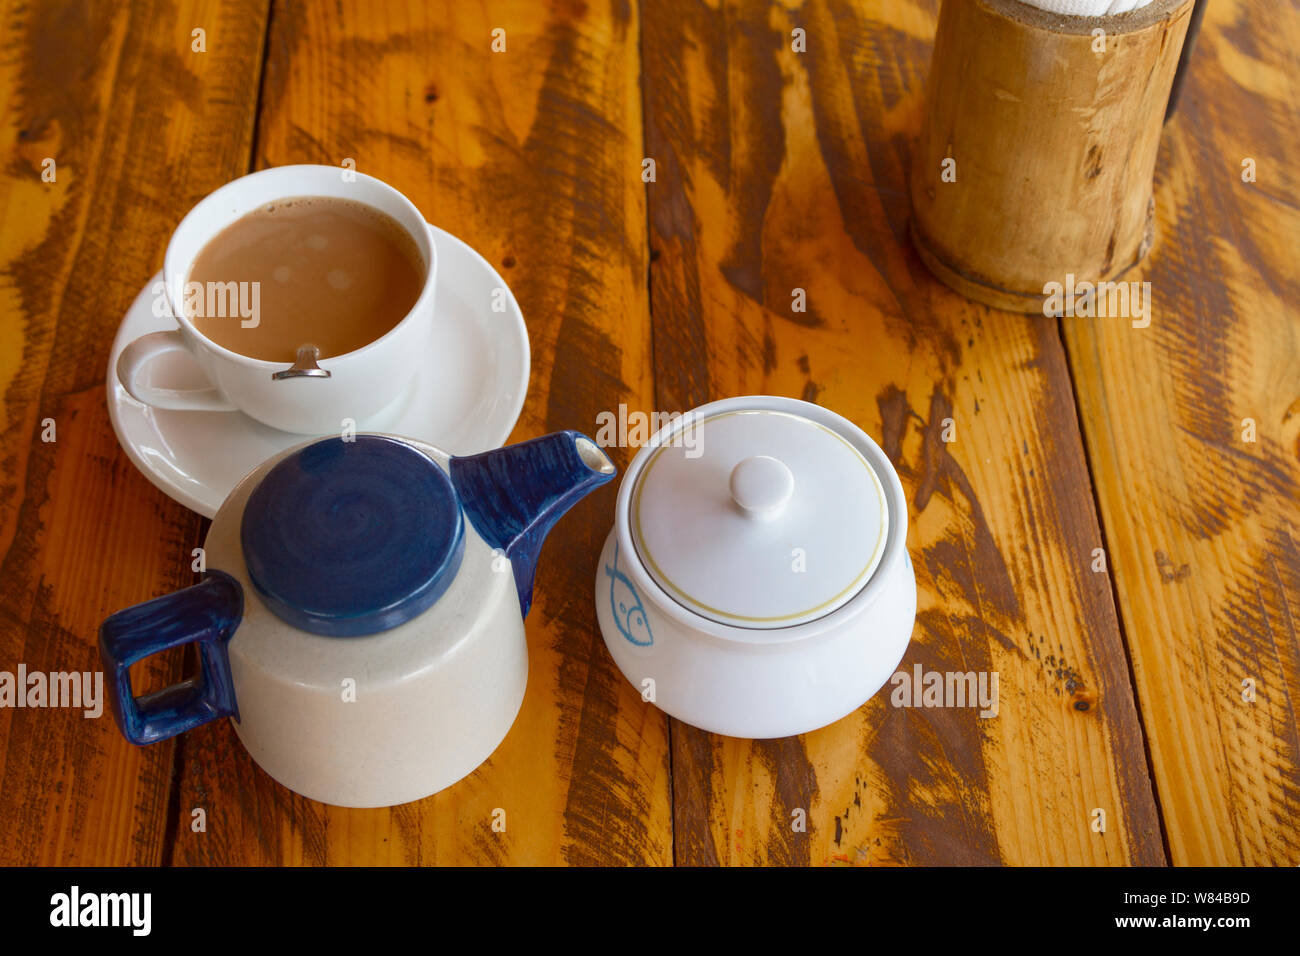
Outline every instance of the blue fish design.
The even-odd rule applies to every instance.
[[[631,643],[638,646],[649,646],[654,643],[652,633],[644,608],[633,584],[628,577],[618,569],[618,544],[616,541],[613,568],[606,564],[604,569],[610,580],[610,606],[618,631]]]

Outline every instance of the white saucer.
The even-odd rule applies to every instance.
[[[506,441],[522,409],[530,371],[529,341],[521,311],[506,283],[485,259],[458,238],[431,225],[438,251],[439,273],[435,304],[439,328],[426,369],[402,398],[375,418],[358,423],[358,431],[384,431],[423,441],[455,455],[472,454],[498,447]],[[118,440],[135,466],[166,495],[210,519],[241,478],[269,457],[305,440],[307,436],[278,431],[237,412],[165,411],[141,404],[126,393],[115,374],[119,354],[128,343],[144,334],[178,327],[170,312],[162,318],[153,315],[154,287],[162,278],[159,272],[141,291],[123,320],[110,352],[107,374],[107,405]],[[195,389],[208,383],[194,362],[184,352],[160,355],[147,370],[151,385]],[[505,289],[506,313],[492,312],[494,289]]]

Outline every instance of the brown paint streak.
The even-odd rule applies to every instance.
[[[951,402],[937,389],[932,393],[928,421],[915,413],[901,390],[889,385],[876,399],[882,421],[883,448],[907,482],[916,484],[915,507],[922,512],[937,492],[971,515],[969,533],[957,530],[925,548],[918,560],[942,594],[950,594],[949,604],[963,600],[976,612],[961,619],[936,610],[918,614],[919,629],[899,669],[907,674],[918,661],[926,671],[991,671],[990,638],[1009,650],[1018,648],[1004,632],[1020,623],[1022,613],[1017,595],[968,479],[940,437],[943,419],[951,417]],[[890,708],[869,748],[869,756],[883,768],[892,815],[906,822],[900,833],[910,859],[920,862],[983,865],[1001,861],[987,802],[981,733],[976,708],[904,709]],[[904,459],[903,442],[914,421],[922,431],[922,460],[918,468]]]
[[[950,400],[936,388],[931,394],[929,413],[923,434],[923,459],[918,473],[908,475],[917,479],[914,504],[918,512],[924,511],[936,491],[955,504],[963,503],[970,516],[973,540],[963,540],[955,529],[953,536],[943,539],[926,552],[925,560],[935,557],[932,573],[942,574],[946,567],[951,572],[956,554],[943,552],[952,549],[962,551],[967,559],[959,563],[971,571],[962,593],[978,596],[978,606],[990,606],[1004,621],[1019,620],[1022,616],[1019,598],[970,480],[952,455],[942,437],[945,420],[952,419],[953,411]],[[882,418],[889,406],[897,416],[897,403],[886,400],[880,403]],[[888,434],[900,433],[902,425],[896,421],[886,428]]]
[[[800,809],[807,812],[819,795],[816,772],[810,760],[802,736],[755,741],[753,747],[755,755],[766,767],[774,783],[772,819],[764,862],[770,865],[808,865],[810,861],[810,839],[814,830],[810,825],[809,832],[797,832],[793,830],[794,811]]]
[[[647,190],[650,227],[656,254],[649,281],[651,311],[656,331],[654,349],[656,400],[660,408],[686,410],[710,400],[712,389],[708,367],[699,357],[708,346],[701,299],[701,284],[697,255],[696,216],[691,204],[691,183],[687,165],[690,157],[699,156],[721,182],[729,174],[730,158],[725,109],[726,77],[726,42],[716,15],[696,3],[684,8],[685,28],[691,30],[700,43],[711,44],[708,62],[714,67],[714,87],[722,94],[710,119],[706,121],[704,141],[691,140],[678,119],[690,113],[689,94],[677,63],[674,41],[679,24],[660,17],[644,18],[641,49],[644,76],[655,77],[654,96],[643,94],[646,151],[657,163],[657,182]]]
[[[556,342],[545,416],[546,430],[580,427],[627,399],[627,386],[616,377],[596,370],[618,368],[619,346],[600,329],[608,298],[606,274],[611,261],[630,272],[642,285],[646,265],[643,247],[629,248],[619,184],[633,171],[613,166],[614,151],[591,150],[590,143],[614,143],[627,134],[597,107],[609,100],[602,79],[603,62],[590,56],[589,43],[573,23],[560,22],[550,27],[550,52],[536,118],[519,155],[491,161],[483,174],[490,194],[499,195],[520,223],[551,221],[553,238],[567,245],[547,270],[521,274],[515,287],[519,298],[562,315]],[[550,535],[539,568],[537,613],[549,618],[562,663],[557,676],[561,715],[555,756],[563,762],[572,752],[572,774],[564,805],[565,861],[576,864],[643,862],[658,853],[648,827],[650,793],[644,782],[629,778],[617,758],[624,747],[619,738],[620,697],[631,690],[604,650],[590,602],[574,602],[570,596],[591,593],[595,559],[612,513],[612,496],[607,492],[582,503]],[[522,235],[510,244],[525,245],[529,237]]]
[[[740,130],[728,130],[732,144],[748,144],[748,148],[735,151],[731,157],[736,179],[744,187],[729,192],[738,229],[735,244],[718,266],[732,286],[759,304],[766,302],[763,263],[763,224],[784,155],[785,139],[780,109],[784,83],[775,53],[785,42],[784,36],[766,27],[767,5],[759,1],[742,5],[741,17],[730,25],[726,40],[733,67],[727,81],[744,84],[738,95],[746,105]],[[790,317],[799,322],[799,314],[790,313]],[[806,314],[806,321],[813,321],[812,312]]]
[[[197,62],[172,49],[164,37],[175,9],[144,3],[128,11],[100,5],[70,13],[66,5],[34,4],[19,8],[7,26],[19,79],[8,100],[20,133],[22,160],[7,167],[10,178],[38,181],[41,156],[57,161],[57,182],[40,186],[46,232],[3,264],[20,305],[22,360],[3,397],[11,435],[0,472],[0,569],[7,583],[0,604],[0,669],[21,661],[33,670],[99,670],[94,631],[102,617],[121,606],[189,584],[188,553],[197,541],[200,519],[167,500],[136,473],[118,448],[103,406],[104,361],[121,315],[159,261],[168,228],[190,202],[225,178],[229,159],[245,142],[254,106],[242,94],[256,75],[257,49],[244,50],[240,33],[258,30],[259,10],[250,2],[239,13],[243,26],[227,32],[233,47]],[[161,862],[174,743],[135,751],[122,741],[110,717],[86,721],[77,711],[52,710],[1,715],[0,861],[155,864]],[[151,684],[164,685],[175,679],[174,659],[153,659],[142,665]],[[40,420],[55,419],[57,442],[39,441]],[[178,110],[196,116],[181,130],[173,119]]]
[[[990,865],[1002,862],[988,801],[987,781],[978,708],[897,708],[880,705],[885,714],[868,748],[869,757],[881,767],[880,785],[886,789],[889,815],[895,819],[910,862],[926,865]],[[917,662],[927,671],[991,671],[987,642],[960,639],[942,611],[925,611],[918,615],[918,631],[899,669],[909,675]]]
[[[1233,523],[1255,512],[1266,498],[1300,498],[1293,471],[1276,463],[1272,446],[1242,444],[1239,440],[1240,422],[1251,410],[1237,410],[1233,387],[1248,359],[1239,352],[1247,343],[1223,317],[1236,314],[1227,284],[1217,281],[1190,281],[1192,277],[1223,274],[1224,270],[1213,265],[1220,258],[1219,232],[1200,228],[1182,228],[1178,244],[1166,244],[1150,264],[1148,276],[1155,299],[1152,328],[1166,368],[1172,370],[1177,419],[1175,423],[1198,449],[1186,459],[1194,471],[1191,499],[1178,508],[1179,518],[1191,533],[1207,539],[1225,532]],[[1279,276],[1265,266],[1271,261],[1250,230],[1231,226],[1245,218],[1233,188],[1196,190],[1188,194],[1179,215],[1191,223],[1226,223],[1236,256],[1259,265],[1259,274],[1284,301],[1300,301],[1300,278],[1292,274]],[[1202,169],[1220,161],[1216,136],[1183,138],[1197,153],[1191,161]],[[1231,109],[1254,110],[1249,97],[1242,97]],[[1221,106],[1211,106],[1207,124],[1215,124]]]
[[[713,838],[712,816],[717,805],[712,783],[716,765],[715,754],[719,739],[706,732],[674,720],[672,724],[673,772],[674,858],[678,866],[718,866],[721,862],[721,856]]]
[[[879,299],[873,303],[902,350],[935,352],[950,369],[959,366],[963,352],[947,321],[930,303],[930,276],[911,246],[908,234],[907,170],[911,152],[910,136],[898,133],[891,114],[902,109],[919,115],[922,87],[931,42],[899,38],[902,46],[917,45],[912,70],[899,78],[898,89],[907,96],[892,107],[880,90],[870,49],[878,42],[868,24],[852,4],[836,4],[833,18],[819,5],[810,9],[806,27],[810,35],[834,44],[835,56],[801,56],[800,63],[808,72],[817,140],[848,238],[886,283]],[[910,126],[919,125],[919,116]]]

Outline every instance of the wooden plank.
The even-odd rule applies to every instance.
[[[479,249],[511,283],[529,326],[534,360],[528,400],[512,441],[565,427],[595,431],[596,414],[625,402],[638,409],[652,400],[641,130],[637,15],[624,4],[489,4],[471,9],[453,2],[375,5],[360,1],[325,5],[292,2],[275,5],[258,145],[258,165],[355,160],[358,170],[380,177],[405,192],[434,221]],[[552,533],[542,556],[534,606],[529,617],[530,677],[524,707],[507,739],[483,768],[429,800],[389,810],[330,809],[286,792],[253,765],[227,725],[208,725],[185,740],[180,788],[181,816],[175,859],[185,863],[655,863],[671,861],[667,724],[618,674],[596,630],[592,593],[597,555],[612,521],[614,488],[610,486],[575,508]],[[192,833],[184,824],[198,805],[208,810],[207,833]],[[493,29],[505,30],[505,52],[492,52]],[[506,832],[490,829],[496,808],[505,810]]]
[[[1291,156],[1300,124],[1300,5],[1217,1],[1208,6],[1178,111],[1167,129],[1156,181],[1157,244],[1137,281],[1149,281],[1152,303],[1150,327],[1136,329],[1126,320],[1064,320],[1063,326],[1091,460],[1172,860],[1180,865],[1300,864],[1300,646],[1300,289],[1295,260],[1300,244],[1299,176]],[[1256,182],[1242,181],[1245,159],[1256,163]],[[1254,701],[1246,700],[1246,680],[1255,682]]]
[[[125,309],[160,265],[168,233],[192,203],[247,167],[251,142],[266,9],[264,1],[182,2],[129,5],[10,3],[0,19],[0,90],[5,99],[0,141],[5,157],[0,177],[0,418],[6,438],[0,489],[0,671],[99,671],[96,630],[103,617],[122,607],[191,583],[190,551],[200,540],[200,519],[162,495],[134,470],[118,447],[104,407],[104,373],[110,346]],[[156,864],[162,860],[173,764],[171,743],[138,750],[121,739],[109,712],[90,720],[79,709],[0,709],[0,864]],[[148,679],[156,687],[176,679],[179,659],[151,661]],[[192,51],[191,30],[206,29],[206,52]],[[54,182],[41,179],[47,157],[54,160]],[[46,420],[52,420],[54,442],[42,441]]]
[[[1089,568],[1100,537],[1061,342],[1053,324],[968,303],[933,280],[907,241],[905,176],[935,24],[936,3],[811,2],[791,11],[756,2],[712,4],[681,1],[645,16],[643,50],[648,155],[657,160],[657,181],[649,187],[652,253],[651,287],[658,406],[669,412],[730,395],[763,392],[812,399],[850,417],[878,439],[899,470],[911,504],[909,544],[920,588],[918,625],[901,670],[999,672],[999,716],[982,720],[973,709],[894,708],[885,692],[833,727],[798,738],[757,743],[715,737],[672,723],[676,851],[678,863],[753,863],[1160,864],[1165,858],[1108,577]],[[792,50],[794,29],[805,30],[806,53]],[[807,833],[792,827],[796,809],[807,810]],[[795,289],[806,291],[807,312],[793,311]],[[1105,812],[1105,832],[1093,831],[1096,809]],[[956,441],[942,440],[950,418]]]

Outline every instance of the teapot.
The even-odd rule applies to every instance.
[[[528,673],[524,621],[531,604],[535,567],[543,540],[558,519],[589,492],[612,479],[616,468],[591,439],[567,430],[475,455],[456,458],[419,441],[375,433],[308,441],[270,459],[240,481],[216,514],[204,543],[205,578],[197,585],[115,613],[100,628],[99,641],[116,722],[127,740],[144,746],[223,717],[229,717],[245,749],[270,776],[298,794],[346,808],[389,806],[416,800],[446,788],[478,767],[504,739],[522,703]],[[201,673],[195,678],[140,697],[132,695],[130,667],[151,654],[196,643]]]

